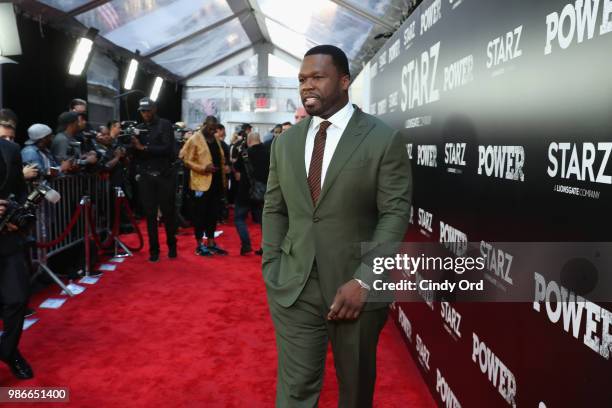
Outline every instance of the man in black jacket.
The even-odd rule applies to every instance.
[[[257,181],[266,184],[269,171],[270,151],[261,141],[259,133],[255,132],[251,132],[247,137],[247,143],[248,149],[239,153],[235,168],[239,175],[240,181],[237,195],[235,201],[235,223],[241,242],[241,255],[245,255],[252,251],[252,248],[246,221],[247,216],[250,210],[254,222],[260,224],[261,222],[262,208],[263,203],[253,202],[250,197],[251,181]],[[255,252],[260,256],[262,252],[260,249]]]
[[[33,377],[32,369],[20,353],[18,347],[22,331],[29,293],[29,274],[25,263],[23,246],[24,241],[14,225],[10,224],[0,231],[0,298],[4,327],[0,342],[0,359],[8,365],[15,377],[22,379],[28,379]],[[12,199],[18,202],[24,202],[26,194],[26,186],[22,171],[22,163],[19,146],[5,140],[0,140],[0,220],[5,218],[7,210],[7,199],[12,195]]]
[[[176,258],[177,254],[176,243],[177,224],[175,206],[176,178],[174,173],[173,164],[175,159],[174,136],[172,125],[169,121],[158,117],[155,102],[148,98],[142,98],[139,103],[139,110],[144,122],[138,125],[139,135],[132,137],[132,148],[138,183],[138,190],[147,221],[149,242],[150,262],[157,262],[159,258],[159,244],[157,215],[160,208],[163,217],[167,237],[168,253],[169,258]]]

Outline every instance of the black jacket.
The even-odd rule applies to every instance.
[[[12,193],[15,197],[13,198],[20,203],[24,202],[27,194],[27,190],[22,170],[22,162],[19,145],[0,138],[0,153],[2,156],[0,163],[0,199],[7,199]],[[6,232],[0,231],[0,256],[5,255],[10,255],[23,249],[23,239],[20,233],[16,232]]]
[[[254,179],[263,183],[267,183],[268,173],[269,173],[270,153],[266,145],[260,143],[247,149],[248,158],[252,165],[253,169],[253,175]],[[236,170],[241,173],[240,182],[238,188],[237,201],[241,204],[248,204],[250,200],[249,196],[250,184],[242,156],[238,154],[238,159],[235,165]]]
[[[150,124],[141,123],[136,128],[148,130],[148,132],[139,134],[138,138],[142,144],[147,148],[143,151],[133,149],[134,163],[138,172],[153,171],[168,175],[171,170],[172,164],[176,159],[174,133],[171,123],[165,119],[156,117]]]

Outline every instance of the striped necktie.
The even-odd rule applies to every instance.
[[[315,136],[314,146],[311,158],[308,176],[308,183],[313,204],[316,204],[321,191],[321,173],[327,133],[327,129],[332,123],[328,121],[324,121],[319,124],[319,129]]]

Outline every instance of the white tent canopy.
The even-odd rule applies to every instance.
[[[132,53],[139,52],[144,59],[148,59],[184,81],[199,75],[251,49],[256,45],[268,43],[274,47],[274,56],[294,64],[309,47],[319,44],[334,44],[343,49],[349,58],[352,72],[355,76],[383,43],[384,39],[374,39],[375,36],[392,32],[414,5],[416,0],[183,0],[39,0],[39,2],[75,19],[84,26],[97,29],[103,38]]]

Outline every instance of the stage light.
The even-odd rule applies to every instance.
[[[89,62],[94,40],[98,32],[96,29],[90,28],[85,36],[80,38],[77,43],[77,45],[73,54],[69,69],[69,74],[71,75],[78,76],[82,74]]]
[[[156,77],[150,96],[150,100],[156,101],[158,97],[163,83],[163,79],[160,77]]]
[[[14,9],[12,2],[0,3],[0,56],[16,56],[22,53]]]
[[[131,90],[134,83],[134,82],[138,67],[138,62],[136,59],[132,59],[129,65],[129,66],[126,78],[125,77],[124,89]]]

